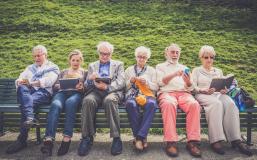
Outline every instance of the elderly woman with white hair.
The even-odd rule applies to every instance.
[[[125,80],[123,63],[119,61],[111,59],[114,48],[113,45],[108,42],[100,42],[97,46],[97,51],[99,55],[99,60],[95,62],[89,64],[88,70],[88,74],[86,80],[84,84],[87,93],[84,98],[82,104],[81,114],[82,124],[82,138],[79,146],[78,153],[80,156],[84,156],[88,154],[91,148],[96,130],[95,118],[96,114],[97,107],[102,105],[105,110],[107,118],[107,121],[110,127],[110,136],[113,140],[111,150],[111,155],[119,155],[122,151],[122,142],[120,138],[120,121],[118,109],[119,103],[123,98],[123,90],[125,86]]]
[[[27,141],[29,128],[34,125],[38,124],[38,122],[34,116],[34,108],[41,104],[46,104],[50,102],[52,93],[53,93],[52,88],[53,85],[57,79],[59,72],[59,67],[47,59],[47,50],[43,45],[38,45],[33,48],[32,52],[32,56],[35,64],[30,65],[21,73],[19,77],[16,81],[17,93],[18,102],[20,103],[21,115],[21,122],[20,133],[17,139],[14,143],[9,146],[6,152],[8,154],[12,154],[17,152],[23,149],[27,146]]]
[[[215,92],[215,89],[210,87],[211,82],[213,78],[219,78],[224,76],[221,70],[213,66],[214,61],[216,54],[212,46],[204,45],[206,46],[202,46],[199,52],[199,58],[202,64],[200,67],[194,68],[192,72],[193,82],[196,94],[195,97],[198,101],[204,108],[208,125],[209,140],[211,144],[213,151],[219,154],[223,154],[225,153],[221,142],[227,139],[231,143],[233,148],[237,148],[242,153],[251,157],[252,153],[247,145],[242,142],[240,136],[240,122],[239,113],[238,109],[232,99],[227,95],[226,96],[227,89],[223,89],[219,92]]]
[[[136,48],[135,52],[136,64],[127,68],[125,72],[126,86],[126,107],[128,114],[129,119],[135,139],[134,142],[135,148],[140,151],[141,151],[147,147],[147,143],[146,141],[148,132],[152,122],[157,104],[155,94],[158,89],[156,78],[156,72],[154,68],[146,64],[151,55],[150,49],[143,46],[139,46],[141,47]],[[143,110],[143,114],[139,113]],[[141,100],[140,98],[141,95]]]

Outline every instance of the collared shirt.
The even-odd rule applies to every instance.
[[[43,71],[41,72],[43,72],[47,70],[52,67],[57,69],[57,72],[51,71],[44,73],[41,78],[38,79],[38,80],[40,83],[40,87],[32,87],[37,90],[40,88],[45,88],[51,95],[52,93],[52,87],[53,85],[56,81],[58,77],[59,71],[59,70],[58,66],[51,62],[47,60],[48,61],[44,62],[41,66],[36,66],[36,72],[32,72],[32,70],[30,68],[35,64],[30,65],[21,73],[19,77],[16,81],[16,88],[17,86],[17,80],[28,79],[30,83],[33,81],[33,76],[34,78],[35,73]]]
[[[99,74],[99,77],[109,77],[110,73],[110,61],[106,63],[100,63],[98,74]]]
[[[169,84],[164,84],[162,81],[163,78],[169,74],[174,73],[180,70],[182,70],[184,71],[187,67],[181,64],[177,63],[176,64],[169,61],[166,61],[166,62],[159,64],[156,66],[157,78],[157,82],[160,88],[159,93],[180,91],[184,91],[188,92],[193,90],[193,85],[189,87],[188,88],[184,81],[182,77],[183,76],[177,76],[172,79],[167,83]]]

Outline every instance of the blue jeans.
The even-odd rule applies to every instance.
[[[46,128],[45,137],[49,137],[53,139],[55,139],[56,129],[58,125],[59,117],[59,116],[63,109],[64,109],[65,113],[65,119],[63,135],[70,137],[72,137],[76,113],[78,107],[81,103],[82,98],[82,94],[78,92],[74,91],[64,91],[66,92],[59,91],[54,97],[52,101],[50,111],[48,114],[47,124]]]
[[[22,138],[21,140],[24,141],[26,141],[28,136],[28,133],[29,129],[25,128],[23,125],[24,122],[29,118],[34,118],[34,108],[41,104],[46,104],[50,102],[51,97],[50,93],[46,90],[42,88],[36,90],[33,88],[29,88],[28,86],[24,85],[19,85],[17,89],[17,94],[18,102],[20,103],[21,115],[21,121],[20,134]]]
[[[156,99],[155,99],[151,97],[147,97],[147,101],[146,105],[142,108],[143,110],[143,116],[140,112],[141,107],[137,105],[135,99],[128,99],[126,102],[126,107],[130,123],[134,137],[140,136],[146,138],[150,127],[152,123],[152,121],[154,117],[155,111],[157,107]]]

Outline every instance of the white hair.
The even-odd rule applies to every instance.
[[[142,55],[142,53],[145,54],[146,54],[147,58],[148,59],[149,59],[151,55],[151,51],[150,48],[145,47],[143,46],[139,46],[141,47],[137,47],[135,50],[135,57],[139,56],[137,55],[141,53]]]
[[[200,59],[204,56],[207,55],[215,56],[216,55],[215,51],[213,47],[208,45],[203,45],[205,46],[202,46],[199,52],[199,55],[198,55]]]
[[[181,49],[182,48],[178,47],[180,46],[174,43],[171,43],[173,44],[169,44],[171,45],[165,48],[165,53],[169,50],[173,48],[179,49],[178,50],[180,55]]]
[[[41,45],[38,45],[34,47],[33,46],[32,53],[36,53],[34,52],[39,51],[46,55],[47,55],[47,50],[45,46]]]
[[[114,47],[112,44],[106,41],[101,41],[103,42],[99,42],[99,44],[97,46],[97,52],[100,53],[100,48],[102,47],[106,47],[111,54],[113,53]]]

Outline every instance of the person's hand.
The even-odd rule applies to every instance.
[[[183,70],[179,70],[175,72],[175,76],[182,76],[184,72]]]
[[[54,87],[55,90],[59,90],[60,88],[60,84],[55,84]]]
[[[99,75],[95,72],[94,72],[89,76],[89,80],[95,80],[98,76]]]
[[[20,85],[29,85],[29,81],[26,79],[19,79],[21,80],[17,80],[17,84]]]
[[[183,73],[182,76],[182,78],[188,87],[192,85],[191,81],[190,80],[190,75],[186,74]]]
[[[215,92],[215,88],[210,88],[208,89],[204,89],[200,90],[200,93],[205,94],[211,95],[212,94]]]
[[[131,77],[130,80],[131,83],[135,83],[135,82],[137,78],[135,77]]]
[[[141,77],[136,78],[138,79],[141,84],[146,84],[146,82],[145,78]]]
[[[76,85],[76,89],[79,90],[83,90],[83,84],[84,83],[80,82]]]
[[[95,82],[95,84],[96,88],[97,88],[101,90],[106,90],[108,87],[109,86],[105,83],[100,81],[101,82]]]
[[[38,80],[36,81],[34,81],[30,83],[30,85],[36,87],[40,87],[40,81]]]
[[[228,91],[226,88],[221,90],[220,91],[221,94],[226,94]]]

